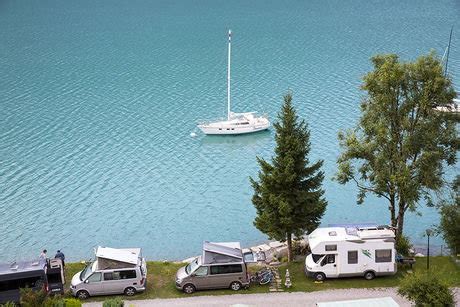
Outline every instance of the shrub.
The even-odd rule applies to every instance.
[[[288,262],[288,257],[284,256],[286,257],[282,257],[281,260],[281,262],[286,263],[284,262]]]
[[[402,234],[397,238],[396,243],[396,249],[398,253],[404,256],[409,256],[410,252],[411,248],[412,250],[412,245],[409,238],[403,234]]]
[[[81,307],[82,305],[81,301],[75,298],[66,298],[65,300],[64,298],[65,307]]]
[[[20,302],[21,306],[26,307],[42,307],[46,298],[47,294],[46,293],[43,289],[39,291],[36,291],[30,288],[22,288],[24,289],[20,289]]]
[[[55,296],[53,297],[48,297],[44,302],[44,307],[65,307],[65,304],[64,299],[63,299],[59,296]]]
[[[64,298],[65,307],[81,307],[82,305],[81,301],[75,298],[66,298],[65,300]]]
[[[10,302],[3,303],[5,304],[0,304],[1,307],[16,307],[16,304],[12,302],[8,301]]]
[[[432,272],[431,274],[423,273],[425,274],[418,273],[406,275],[402,281],[398,290],[399,294],[414,302],[416,306],[454,306],[454,298],[446,283]]]
[[[112,299],[108,299],[103,302],[103,307],[123,307],[124,305],[124,301],[119,298],[110,298]]]

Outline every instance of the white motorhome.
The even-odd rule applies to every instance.
[[[387,275],[394,275],[397,271],[397,265],[395,259],[395,234],[393,230],[385,226],[363,228],[355,227],[335,227],[319,228],[312,232],[308,237],[308,242],[312,253],[306,257],[305,264],[305,273],[319,282],[327,278],[333,278],[355,276],[364,276],[365,279],[370,280],[376,276]]]

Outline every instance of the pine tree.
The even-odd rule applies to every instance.
[[[258,175],[259,181],[249,178],[255,191],[252,200],[257,212],[254,224],[257,229],[268,235],[270,239],[288,242],[288,261],[292,261],[292,236],[300,236],[305,232],[311,232],[318,226],[325,211],[327,203],[323,196],[322,182],[325,174],[320,170],[323,163],[322,159],[310,165],[308,157],[311,147],[308,126],[304,120],[299,121],[292,103],[292,95],[288,94],[284,96],[284,103],[281,111],[278,115],[278,122],[273,125],[276,131],[275,141],[276,139],[275,155],[270,163],[259,157],[257,159],[261,169]]]

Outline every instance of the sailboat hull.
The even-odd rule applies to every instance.
[[[263,125],[257,126],[232,128],[228,127],[229,128],[221,127],[215,127],[211,126],[201,125],[198,126],[199,128],[204,134],[209,135],[235,135],[252,133],[261,131],[269,129],[270,125],[268,123],[267,125]]]
[[[220,121],[202,124],[199,124],[198,127],[202,132],[208,135],[234,135],[252,133],[265,130],[269,128],[270,124],[269,120],[265,117],[254,117],[251,115],[243,117],[237,118],[226,121]]]

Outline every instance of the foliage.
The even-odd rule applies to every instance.
[[[81,301],[75,298],[66,298],[64,299],[65,307],[81,307],[82,305]]]
[[[395,247],[398,253],[403,256],[409,256],[410,252],[410,251],[412,248],[413,247],[411,242],[410,241],[409,237],[403,234],[399,235],[396,240],[396,245]]]
[[[16,307],[16,304],[13,302],[10,301],[3,304],[0,304],[0,307]]]
[[[278,115],[278,121],[274,125],[276,132],[275,139],[276,143],[275,156],[270,163],[259,157],[257,159],[261,169],[258,174],[259,181],[249,178],[254,189],[254,194],[252,200],[257,212],[254,224],[259,230],[268,235],[270,239],[275,239],[279,241],[288,241],[288,260],[292,261],[292,234],[299,237],[306,231],[311,232],[319,225],[320,219],[324,213],[327,203],[323,196],[324,192],[321,187],[324,175],[320,169],[323,164],[322,160],[310,165],[308,156],[310,152],[310,133],[304,120],[299,121],[292,103],[292,95],[287,93],[284,97],[284,103],[281,111]]]
[[[45,299],[43,307],[66,307],[64,299],[59,296],[50,296]]]
[[[309,250],[309,248],[307,244],[302,243],[302,241],[300,240],[294,240],[292,246],[293,255],[307,255]]]
[[[452,186],[453,193],[451,202],[442,202],[440,206],[441,219],[439,229],[442,234],[444,239],[453,253],[457,254],[460,253],[460,187],[460,176],[458,175]]]
[[[406,275],[402,281],[398,290],[398,293],[403,296],[414,302],[416,306],[454,306],[454,297],[447,284],[433,273],[425,273],[423,274],[417,273]]]
[[[455,123],[435,111],[433,107],[448,105],[456,95],[449,78],[445,77],[439,59],[433,54],[419,57],[416,61],[406,63],[400,62],[397,55],[378,55],[372,58],[374,69],[364,77],[363,90],[367,91],[367,96],[360,105],[362,113],[357,127],[353,130],[339,132],[339,140],[342,152],[338,160],[338,171],[335,179],[342,184],[353,182],[359,187],[357,204],[362,204],[367,194],[371,193],[388,201],[391,225],[397,228],[397,235],[403,234],[404,215],[407,210],[415,210],[422,198],[431,204],[431,192],[440,190],[444,186],[443,169],[445,165],[453,165],[456,160],[456,151],[458,147]]]
[[[103,307],[123,307],[124,305],[124,301],[119,298],[112,298],[105,300],[103,303]]]
[[[38,291],[34,290],[30,288],[22,288],[24,289],[20,289],[20,302],[21,306],[26,307],[40,307],[44,305],[45,300],[47,296],[46,292],[42,289]]]

